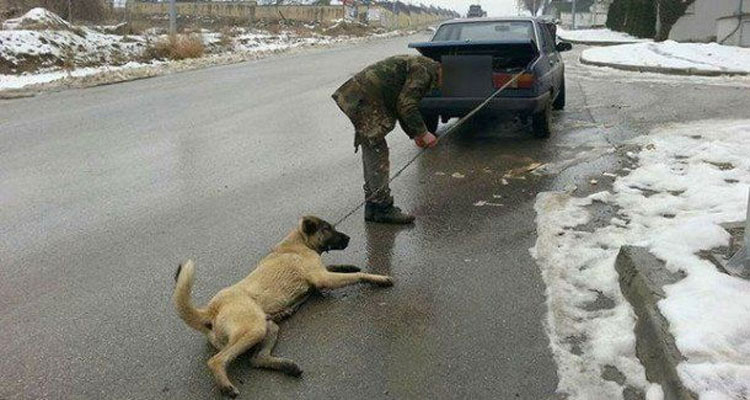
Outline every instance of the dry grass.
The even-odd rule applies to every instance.
[[[149,44],[145,51],[144,57],[149,60],[153,59],[170,60],[180,60],[201,57],[205,51],[205,47],[200,36],[195,34],[180,34],[176,35],[172,35]]]
[[[234,40],[238,33],[233,27],[223,27],[220,31],[220,35],[218,45],[223,49],[227,49],[227,50],[231,49],[233,44]]]
[[[67,48],[63,50],[61,61],[61,68],[70,76],[72,72],[76,67],[75,58],[75,51],[71,48]]]
[[[349,36],[360,37],[369,35],[377,31],[377,28],[357,22],[340,22],[330,27],[324,28],[322,31],[323,34],[329,36]]]

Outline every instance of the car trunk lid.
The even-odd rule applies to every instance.
[[[453,41],[413,43],[408,46],[417,49],[421,54],[440,62],[442,66],[442,78],[440,95],[444,97],[487,97],[504,84],[510,80],[512,76],[522,71],[539,57],[534,41],[528,40],[519,40],[517,41],[491,41],[459,42]],[[510,85],[507,95],[513,95],[513,91],[527,91],[533,86],[534,78],[532,74],[523,74],[519,80]]]

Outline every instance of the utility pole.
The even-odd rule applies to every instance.
[[[169,34],[173,36],[176,32],[176,19],[175,0],[170,0],[169,7]]]
[[[576,30],[576,0],[573,0],[572,3],[572,29]]]

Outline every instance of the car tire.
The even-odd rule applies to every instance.
[[[423,118],[424,121],[428,131],[433,134],[436,133],[438,126],[439,120],[439,116],[437,115],[424,115]]]
[[[545,139],[551,137],[551,110],[552,108],[550,104],[547,104],[543,110],[539,112],[532,115],[532,130],[533,134],[536,138]]]
[[[565,82],[564,77],[562,83],[562,84],[559,90],[557,97],[553,103],[553,109],[556,110],[560,110],[564,109],[566,102],[566,95]]]

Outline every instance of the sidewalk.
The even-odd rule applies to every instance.
[[[750,49],[720,45],[716,43],[680,43],[672,41],[666,41],[657,43],[642,43],[628,44],[599,48],[586,49],[581,54],[580,61],[584,64],[642,72],[651,72],[668,74],[713,76],[728,75],[750,75]]]

